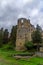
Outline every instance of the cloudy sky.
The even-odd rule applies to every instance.
[[[39,24],[43,29],[43,0],[0,0],[0,29],[1,27],[8,28],[10,30],[12,26],[12,25],[16,25],[17,23],[18,18],[19,18],[23,17],[24,19],[24,17],[31,20],[31,23],[34,25]]]

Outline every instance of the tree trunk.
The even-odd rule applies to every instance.
[[[38,43],[37,46],[37,51],[40,51],[40,47]]]

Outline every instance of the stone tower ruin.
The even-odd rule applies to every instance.
[[[29,20],[25,18],[21,18],[19,19],[18,20],[17,27],[17,31],[16,44],[16,50],[24,50],[25,48],[24,44],[25,44],[26,41],[31,41],[31,34],[35,29],[33,25],[31,25],[30,20]]]

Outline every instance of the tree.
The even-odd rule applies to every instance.
[[[17,26],[13,26],[11,30],[10,39],[10,40],[15,47],[16,38]]]
[[[39,44],[42,43],[42,37],[41,33],[42,31],[41,27],[37,24],[36,29],[37,30],[32,33],[32,41],[33,43],[37,43],[37,51],[39,51]]]
[[[0,30],[0,48],[3,44],[3,34],[4,32],[2,27]]]
[[[6,29],[4,30],[3,39],[3,44],[4,44],[8,43],[8,39],[9,35],[8,29]]]

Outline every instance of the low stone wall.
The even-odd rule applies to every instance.
[[[35,52],[36,56],[43,57],[43,52]]]
[[[17,59],[21,59],[22,58],[26,59],[30,58],[35,54],[33,53],[24,53],[20,54],[14,54],[13,57]]]
[[[30,56],[14,56],[14,58],[18,59],[16,60],[21,59],[27,59],[32,57]]]

